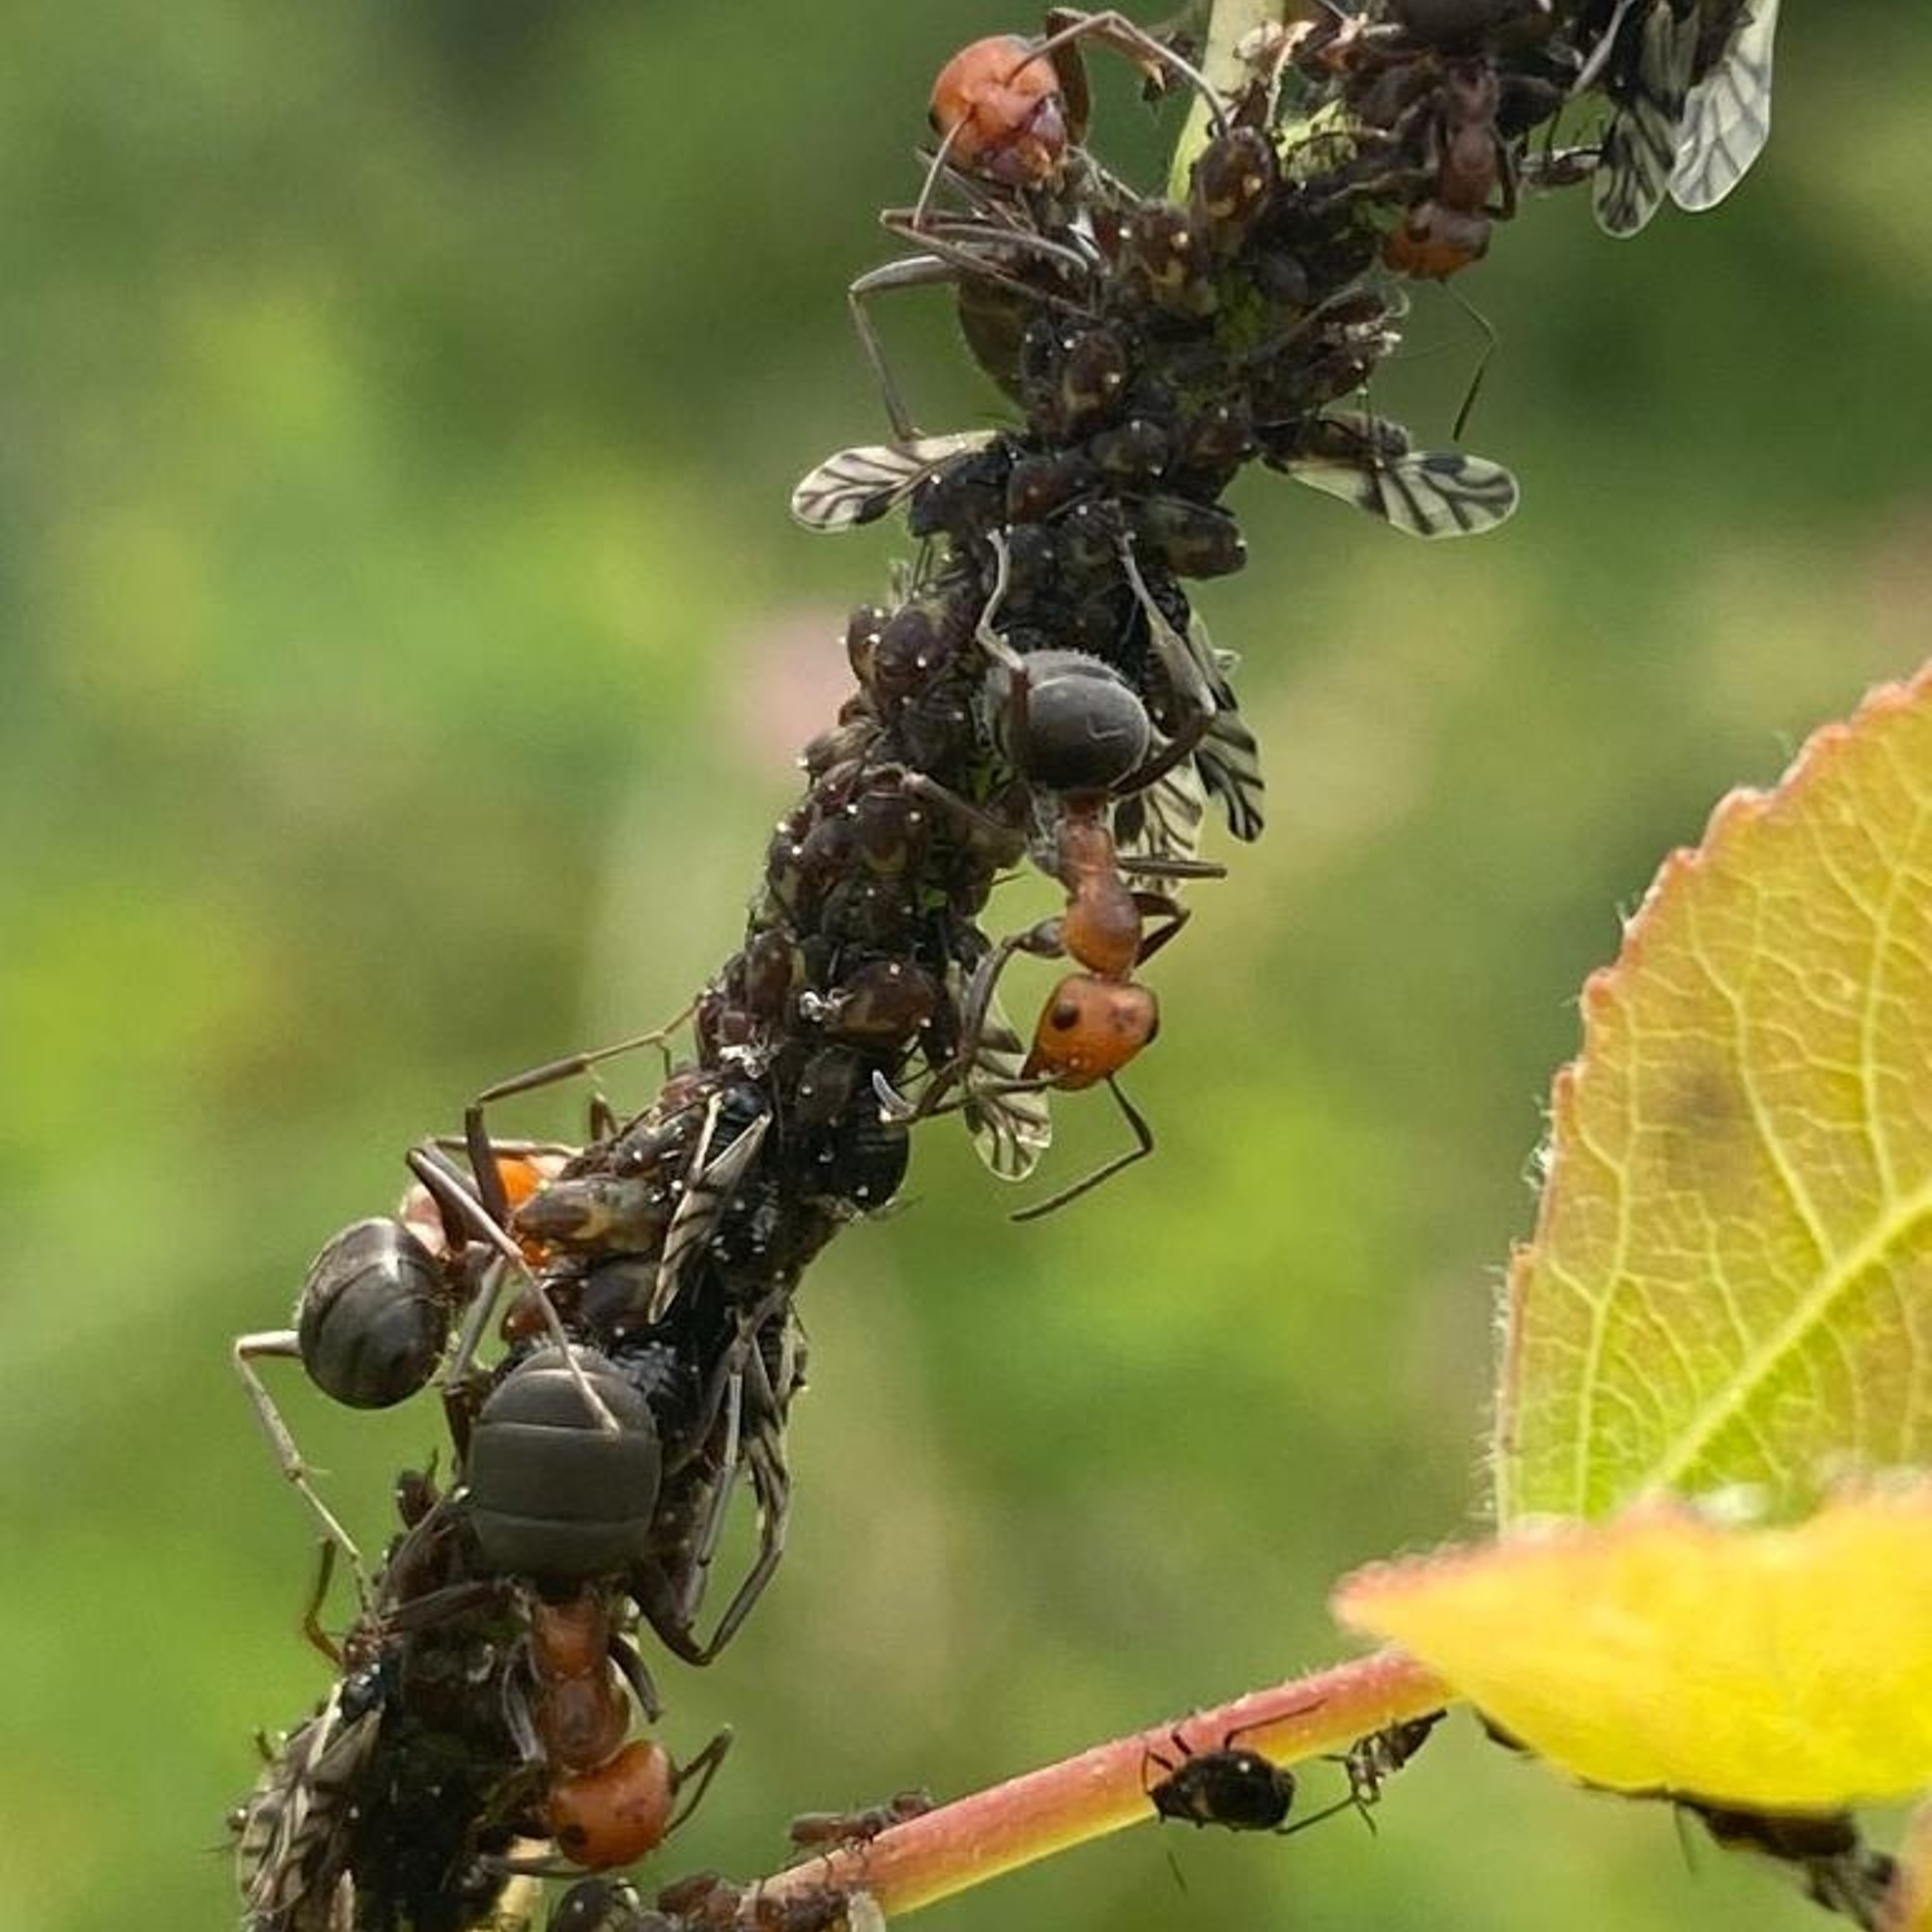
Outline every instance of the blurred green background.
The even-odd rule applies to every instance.
[[[231,1333],[279,1322],[321,1238],[397,1192],[400,1151],[490,1078],[667,1017],[732,946],[795,750],[842,695],[841,613],[884,588],[892,533],[815,539],[786,522],[785,491],[824,452],[885,431],[842,314],[845,281],[886,253],[873,211],[910,195],[930,71],[965,39],[1032,20],[959,0],[749,10],[684,0],[348,0],[324,8],[14,0],[0,82],[0,1170],[13,1266],[0,1314],[0,1493],[12,1581],[0,1595],[0,1857],[9,1922],[43,1932],[217,1926],[234,1918],[222,1812],[252,1781],[252,1729],[294,1722],[325,1686],[295,1627],[314,1549],[226,1367]],[[1527,1221],[1542,1094],[1577,1037],[1573,998],[1670,844],[1690,838],[1724,787],[1772,778],[1807,728],[1924,657],[1932,582],[1932,243],[1920,181],[1932,19],[1874,1],[1787,10],[1774,143],[1733,204],[1613,244],[1576,195],[1530,207],[1460,288],[1502,336],[1467,441],[1519,470],[1526,505],[1505,533],[1459,548],[1415,546],[1276,477],[1242,486],[1252,567],[1201,597],[1265,748],[1272,818],[1157,969],[1166,1028],[1130,1085],[1160,1133],[1158,1157],[1045,1224],[1019,1229],[953,1129],[925,1133],[905,1211],[842,1238],[806,1286],[814,1382],[793,1428],[799,1500],[785,1571],[738,1643],[710,1673],[662,1669],[679,1747],[735,1723],[735,1757],[670,1861],[751,1873],[780,1856],[785,1816],[924,1782],[949,1794],[1336,1656],[1324,1590],[1350,1565],[1475,1525],[1497,1267]],[[1805,1926],[1813,1910],[1774,1879],[1680,1847],[1668,1815],[1570,1791],[1454,1725],[1389,1796],[1375,1841],[1347,1820],[1288,1844],[1130,1833],[934,1911],[933,1928]],[[352,1521],[379,1542],[390,1472],[433,1447],[435,1415],[333,1412],[283,1377],[288,1411]],[[1382,402],[1443,440],[1480,343],[1455,301],[1426,289]],[[886,315],[903,380],[928,428],[992,419],[936,298]],[[1056,1182],[1121,1143],[1109,1106],[1063,1101]],[[503,1123],[569,1131],[582,1097],[557,1094]]]

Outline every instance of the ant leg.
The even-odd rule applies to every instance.
[[[417,1148],[407,1156],[407,1165],[429,1192],[440,1211],[451,1212],[494,1252],[495,1259],[473,1297],[442,1381],[446,1404],[461,1399],[464,1379],[481,1345],[483,1334],[501,1295],[503,1282],[511,1272],[521,1276],[535,1293],[551,1344],[558,1350],[599,1432],[621,1434],[616,1420],[583,1372],[549,1296],[538,1289],[521,1251],[474,1195],[427,1150]]]
[[[1014,1222],[1034,1221],[1069,1204],[1153,1152],[1155,1142],[1150,1123],[1122,1092],[1112,1075],[1105,1082],[1133,1132],[1136,1144],[1132,1149],[1108,1160],[1081,1180],[1044,1200],[1009,1214]]]
[[[952,284],[957,276],[952,265],[935,254],[923,254],[890,262],[862,274],[849,285],[846,294],[848,313],[863,355],[878,387],[895,439],[902,444],[916,440],[919,436],[885,355],[884,346],[866,304],[874,295],[893,290]]]
[[[1159,919],[1167,922],[1144,936],[1135,956],[1135,966],[1144,964],[1175,937],[1191,917],[1191,909],[1163,894],[1136,891],[1131,897],[1143,920]]]
[[[1089,37],[1129,60],[1146,78],[1165,88],[1167,77],[1172,74],[1193,89],[1209,112],[1216,135],[1228,132],[1228,112],[1218,92],[1200,71],[1170,47],[1115,9],[1087,14],[1067,8],[1051,8],[1046,16],[1048,35],[1034,51],[1034,57],[1053,57],[1060,48]],[[1061,81],[1063,94],[1067,91],[1061,64],[1054,59],[1056,77]]]
[[[688,1819],[703,1797],[732,1745],[734,1733],[728,1724],[715,1734],[698,1754],[683,1766],[672,1766],[671,1786],[673,1795],[680,1795],[687,1784],[695,1784],[690,1796],[677,1809],[665,1830],[667,1836]]]
[[[298,1336],[294,1330],[257,1332],[237,1337],[231,1345],[231,1358],[283,1474],[295,1488],[321,1525],[328,1544],[340,1548],[351,1567],[359,1601],[368,1601],[368,1581],[356,1544],[310,1482],[308,1467],[266,1385],[252,1365],[257,1358],[300,1358]]]
[[[663,1052],[667,1076],[671,1063],[664,1044],[696,1011],[695,1001],[661,1028],[612,1044],[566,1056],[490,1085],[474,1095],[465,1110],[464,1142],[475,1174],[479,1197],[488,1214],[500,1226],[506,1224],[509,1211],[496,1166],[493,1145],[485,1129],[485,1111],[491,1104],[589,1072],[604,1062],[654,1044]]]
[[[654,1683],[636,1646],[627,1639],[613,1634],[609,1645],[609,1655],[634,1694],[647,1721],[655,1725],[663,1717],[663,1706]]]

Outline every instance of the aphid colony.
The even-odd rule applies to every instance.
[[[1593,179],[1602,224],[1629,233],[1665,197],[1708,207],[1747,168],[1767,130],[1774,0],[1375,0],[1254,38],[1234,86],[1211,88],[1179,49],[1115,14],[1050,14],[1043,39],[980,41],[947,64],[931,100],[937,146],[917,205],[883,217],[910,252],[854,284],[851,308],[884,393],[895,440],[839,452],[800,483],[794,514],[828,530],[903,510],[919,550],[889,605],[856,610],[845,634],[855,690],[804,754],[805,791],[769,844],[744,941],[696,999],[657,1097],[624,1122],[596,1107],[581,1149],[497,1140],[486,1106],[603,1059],[586,1054],[505,1083],[471,1105],[461,1139],[419,1145],[401,1209],[345,1229],[313,1263],[291,1329],[241,1338],[236,1358],[279,1459],[355,1580],[359,1611],[339,1640],[309,1625],[336,1673],[320,1710],[275,1745],[235,1822],[248,1932],[453,1932],[481,1923],[515,1871],[582,1874],[552,1917],[557,1927],[829,1926],[847,1910],[687,1879],[646,1909],[614,1874],[655,1849],[720,1763],[722,1735],[682,1764],[641,1729],[662,1716],[643,1634],[682,1663],[709,1664],[742,1626],[781,1558],[791,1506],[785,1430],[806,1364],[793,1300],[805,1269],[845,1223],[887,1206],[904,1179],[913,1122],[956,1111],[996,1175],[1023,1179],[1049,1145],[1048,1094],[1107,1086],[1132,1134],[1126,1153],[1026,1211],[1056,1208],[1153,1147],[1118,1076],[1155,1037],[1159,1009],[1139,971],[1185,923],[1179,885],[1220,873],[1198,850],[1210,797],[1237,841],[1262,831],[1260,755],[1185,584],[1240,569],[1246,554],[1223,493],[1256,460],[1421,537],[1482,531],[1512,513],[1516,485],[1494,463],[1422,449],[1358,399],[1398,338],[1406,278],[1443,279],[1480,258],[1522,185]],[[254,1365],[295,1355],[325,1393],[355,1407],[387,1407],[438,1383],[451,1438],[448,1477],[399,1483],[400,1527],[372,1575],[305,1470]],[[1014,427],[982,435],[921,437],[897,396],[870,318],[878,293],[928,283],[951,289],[970,353],[1014,406]],[[1133,192],[1089,153],[1085,47],[1122,54],[1156,91],[1201,103],[1209,128],[1177,199]],[[1279,1827],[1294,1789],[1228,1748],[1170,1765],[1152,1799],[1168,1815]],[[1058,916],[1001,935],[983,923],[997,875],[1029,859],[1065,895]],[[1015,952],[1065,963],[1027,1039],[1009,1030],[998,992]],[[1532,154],[1531,131],[1593,90],[1611,109],[1600,144]],[[741,1485],[756,1515],[756,1554],[714,1614],[712,1568]],[[892,1828],[923,1806],[909,1793],[886,1808],[810,1824],[808,1844]],[[1400,1757],[1350,1768],[1354,1799]]]

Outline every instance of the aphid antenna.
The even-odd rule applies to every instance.
[[[1482,387],[1499,340],[1497,331],[1485,315],[1458,290],[1444,283],[1445,292],[1481,332],[1483,345],[1463,400],[1452,422],[1450,440],[1451,443],[1460,443]]]

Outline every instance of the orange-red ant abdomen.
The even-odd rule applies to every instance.
[[[1050,60],[1037,56],[1031,43],[1014,36],[993,36],[971,43],[949,61],[935,82],[930,104],[932,126],[946,143],[946,157],[961,168],[1010,186],[1039,186],[1060,174],[1069,136],[1058,79]]]
[[[669,1829],[677,1777],[668,1752],[658,1743],[638,1740],[596,1768],[560,1778],[552,1787],[546,1807],[546,1825],[560,1853],[578,1866],[596,1871],[631,1864],[661,1843]]]

